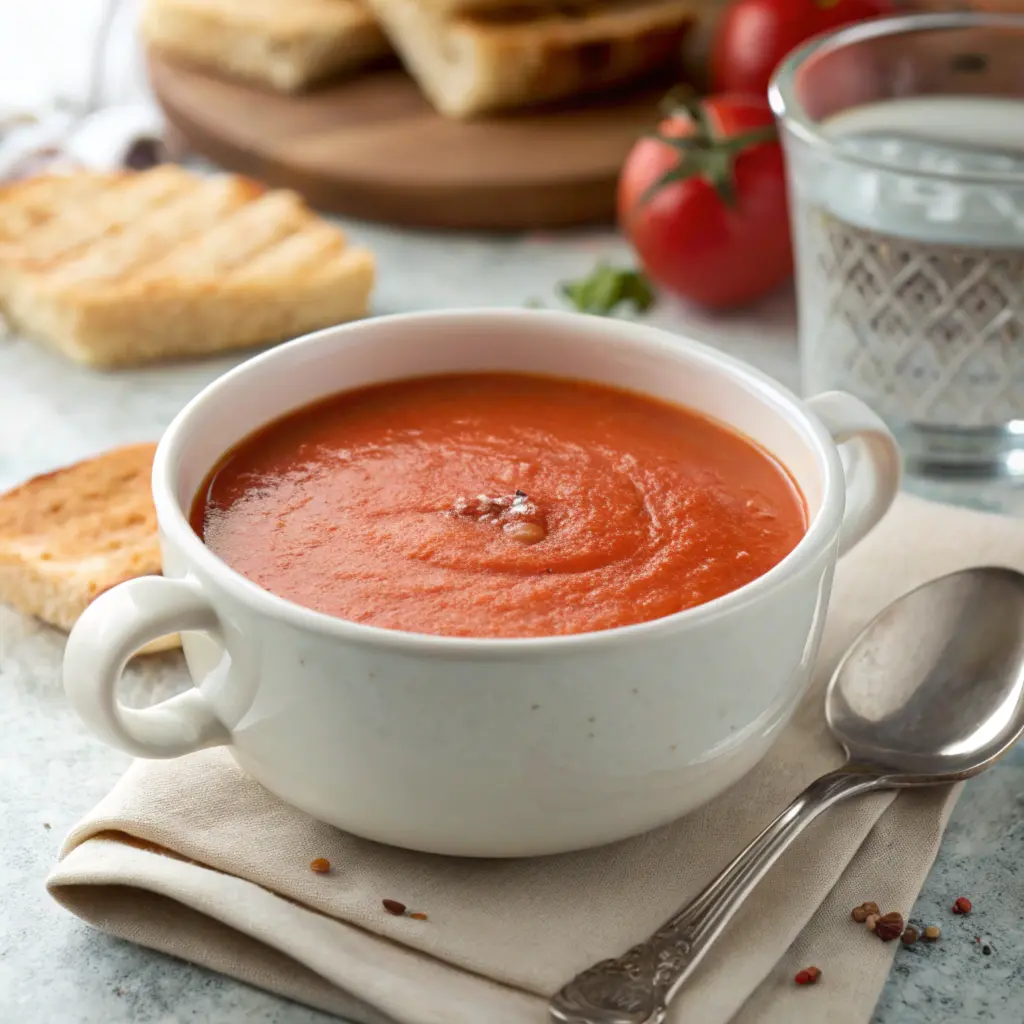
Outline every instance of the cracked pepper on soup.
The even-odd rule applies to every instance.
[[[708,602],[761,576],[793,550],[807,529],[804,500],[785,469],[755,443],[693,411],[612,387],[540,376],[500,373],[424,377],[348,391],[291,413],[250,436],[225,455],[202,487],[192,510],[192,525],[212,551],[237,572],[282,598],[341,619],[396,630],[464,637],[537,637],[598,631],[656,619]]]

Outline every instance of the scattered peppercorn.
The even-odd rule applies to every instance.
[[[902,932],[901,941],[906,945],[912,945],[919,939],[919,933],[916,928],[909,926]]]
[[[864,923],[870,915],[877,915],[880,913],[878,905],[874,902],[868,901],[854,908],[851,913],[851,917],[858,923]]]
[[[821,972],[819,968],[813,966],[797,971],[794,980],[797,985],[811,985],[816,983],[821,976]]]
[[[321,857],[313,860],[310,865],[311,870],[316,873],[325,874],[329,872],[331,867],[329,860]]]
[[[925,927],[923,935],[926,940],[932,942],[936,941],[941,936],[941,929],[937,926],[934,925]]]
[[[880,915],[876,914],[869,914],[865,921],[866,926],[869,930],[874,931],[876,927]]]
[[[408,915],[411,919],[419,921],[424,921],[428,920],[428,914],[421,912],[415,912]]]
[[[382,904],[385,910],[390,914],[397,916],[403,916],[407,910],[406,905],[398,901],[390,899],[383,899]]]
[[[878,918],[875,925],[874,931],[880,940],[887,942],[899,938],[904,931],[905,923],[901,914],[897,912],[890,912]]]
[[[972,903],[968,898],[961,896],[956,899],[952,907],[953,913],[960,915],[965,915],[971,912],[972,908]]]

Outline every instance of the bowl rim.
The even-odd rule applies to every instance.
[[[348,643],[436,657],[490,658],[525,657],[575,648],[598,649],[699,628],[740,611],[778,591],[812,564],[825,549],[836,545],[845,505],[845,475],[836,445],[823,424],[791,391],[751,365],[695,340],[650,325],[566,311],[484,307],[392,314],[325,328],[273,347],[243,362],[209,383],[180,410],[159,441],[153,464],[152,487],[159,528],[176,547],[186,566],[186,577],[209,578],[235,600],[268,617],[309,632]],[[190,439],[190,423],[199,410],[236,390],[247,377],[277,363],[283,368],[303,354],[358,334],[376,335],[398,326],[441,326],[469,320],[521,322],[524,330],[542,330],[547,326],[586,332],[604,343],[640,349],[677,363],[681,354],[741,383],[796,430],[813,453],[821,480],[821,502],[801,540],[780,562],[758,578],[711,601],[659,618],[604,630],[538,637],[462,637],[402,631],[355,622],[307,608],[270,592],[228,566],[196,535],[177,495],[177,473],[182,453]]]

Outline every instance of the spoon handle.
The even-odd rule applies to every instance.
[[[618,958],[598,963],[577,976],[555,995],[549,1006],[550,1018],[560,1024],[659,1024],[664,1020],[667,1006],[757,884],[798,835],[822,812],[844,799],[885,785],[880,776],[846,767],[815,780],[700,893],[650,937]]]

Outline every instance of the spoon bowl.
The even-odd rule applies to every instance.
[[[953,573],[916,588],[886,608],[863,630],[840,662],[827,689],[825,711],[828,725],[852,763],[886,775],[889,785],[908,786],[969,778],[988,766],[1016,741],[1024,728],[1024,575],[1006,568],[978,567]]]

